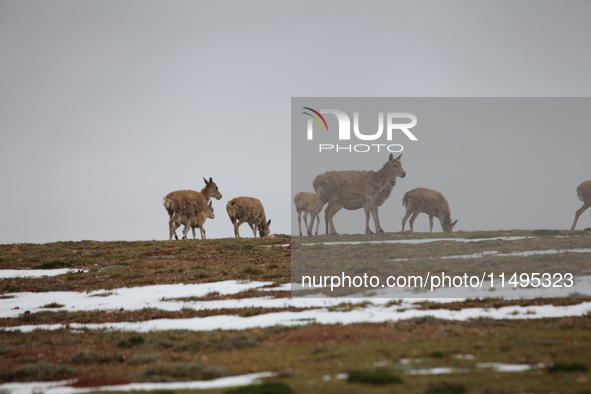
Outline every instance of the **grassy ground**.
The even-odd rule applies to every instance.
[[[18,278],[2,280],[0,293],[31,291],[35,292],[52,291],[73,291],[110,290],[115,288],[177,283],[206,283],[233,279],[266,281],[285,283],[290,281],[290,248],[280,246],[290,243],[290,237],[279,236],[269,239],[225,239],[190,241],[97,242],[93,241],[71,242],[61,242],[49,244],[16,244],[0,246],[0,268],[5,269],[43,269],[60,268],[87,269],[89,272],[77,272],[54,278]]]
[[[322,326],[315,324],[296,328],[276,327],[235,331],[170,331],[143,333],[60,329],[27,333],[0,330],[0,381],[53,380],[76,377],[80,386],[159,380],[192,380],[254,372],[275,371],[280,375],[273,379],[284,383],[297,393],[498,393],[517,392],[540,393],[591,393],[591,314],[578,317],[528,320],[502,320],[478,319],[461,322],[424,317],[391,323]],[[264,280],[279,284],[290,282],[291,247],[281,245],[326,241],[372,240],[438,237],[442,234],[390,234],[368,236],[306,237],[234,240],[119,242],[63,242],[39,245],[31,244],[0,245],[0,269],[73,268],[89,270],[55,277],[6,279],[1,282],[0,293],[5,297],[14,292],[85,291],[167,283],[201,283],[232,279]],[[440,265],[461,271],[495,258],[442,260],[441,256],[472,254],[492,249],[502,253],[531,250],[591,248],[591,233],[587,231],[572,233],[563,232],[504,231],[481,233],[453,233],[454,237],[483,239],[475,243],[438,242],[418,245],[399,244],[375,251],[382,260],[405,258],[411,261]],[[55,305],[42,312],[0,319],[0,326],[54,323],[129,321],[234,313],[243,316],[277,311],[250,309],[169,312],[156,310],[65,312]],[[500,268],[525,270],[540,264],[558,268],[567,263],[580,275],[591,268],[589,253],[563,255],[498,258]],[[445,304],[426,301],[416,306],[421,309],[483,307],[578,303],[580,299],[552,299],[518,300],[487,299]],[[479,364],[490,362],[532,365],[533,369],[522,372],[496,372]],[[409,371],[440,367],[453,368],[455,373],[436,375],[413,375]],[[509,234],[516,236],[536,236],[524,241],[486,241],[489,237]],[[338,373],[362,371],[358,383],[336,378]],[[262,292],[253,290],[230,297],[235,298],[260,296]],[[211,293],[205,299],[228,298]],[[203,393],[224,393],[226,390],[197,391]],[[339,245],[338,252],[354,250]],[[274,296],[287,296],[286,292],[275,292]],[[268,392],[281,393],[280,388]]]
[[[314,243],[307,246],[300,245],[292,250],[292,274],[295,279],[306,275],[317,277],[331,275],[339,277],[344,273],[349,276],[361,276],[365,274],[379,277],[381,283],[385,283],[388,276],[420,276],[427,281],[428,273],[435,274],[443,272],[449,276],[476,276],[480,278],[493,273],[497,279],[499,274],[504,273],[507,282],[514,274],[546,273],[560,276],[569,273],[575,276],[588,275],[591,269],[588,253],[551,254],[535,255],[524,257],[511,254],[527,251],[533,251],[591,249],[591,238],[588,231],[571,232],[555,231],[519,231],[481,232],[460,232],[443,235],[446,240],[418,244],[404,243],[370,243],[333,245],[332,242],[407,240],[416,239],[442,238],[442,233],[428,234],[387,234],[350,236],[294,237],[293,241],[297,244]],[[360,289],[340,289],[338,293],[326,288],[325,293],[343,295]],[[511,240],[493,239],[501,236],[528,237],[523,239]],[[472,258],[454,257],[481,254],[482,252],[495,253]],[[458,238],[470,239],[475,242],[454,242]]]

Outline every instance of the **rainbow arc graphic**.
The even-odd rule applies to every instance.
[[[326,128],[327,132],[328,130],[328,126],[326,121],[324,117],[317,111],[311,108],[307,107],[301,107],[303,108],[312,112],[313,112],[313,114],[308,112],[302,112],[302,113],[307,115],[314,119],[321,129]],[[322,124],[321,122],[322,119]]]

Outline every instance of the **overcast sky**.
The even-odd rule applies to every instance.
[[[292,1],[35,1],[5,0],[0,3],[0,243],[68,241],[73,240],[146,240],[167,238],[167,215],[161,200],[168,192],[181,189],[201,190],[204,178],[213,177],[224,197],[214,203],[216,218],[205,223],[210,239],[234,235],[225,210],[226,201],[237,196],[255,196],[264,203],[273,233],[290,233],[295,214],[290,183],[291,97],[586,97],[591,95],[591,23],[591,1]],[[581,181],[591,178],[591,154],[581,157],[561,208],[568,216],[543,223],[516,218],[503,223],[503,228],[569,228],[576,209],[581,207],[574,190]],[[563,143],[537,157],[541,166],[551,166],[569,154],[569,144]],[[573,147],[588,143],[589,128],[568,135]],[[415,157],[404,166],[410,176],[413,161],[427,160],[417,147]],[[484,215],[478,226],[483,230],[499,228]],[[382,226],[388,231],[399,231],[398,219],[391,225],[382,217]],[[581,217],[578,227],[591,227],[588,212]],[[459,195],[455,195],[452,207],[464,204]],[[555,180],[548,176],[546,187],[552,188]],[[241,234],[251,236],[250,230],[244,225]],[[449,188],[462,188],[460,180]]]

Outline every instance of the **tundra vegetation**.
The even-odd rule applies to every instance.
[[[460,301],[401,303],[395,298],[389,306],[394,320],[385,323],[323,324],[310,320],[293,327],[278,326],[240,330],[180,330],[137,332],[113,330],[75,329],[68,324],[143,321],[235,314],[236,318],[275,312],[277,308],[266,308],[206,309],[186,307],[180,310],[141,310],[77,311],[71,307],[28,312],[22,306],[18,317],[0,319],[0,383],[17,381],[77,379],[76,387],[91,387],[151,380],[172,381],[271,371],[279,373],[269,382],[279,382],[298,393],[385,393],[394,390],[411,394],[435,393],[434,388],[464,386],[466,392],[556,392],[583,393],[587,391],[591,361],[591,314],[539,319],[527,314],[530,307],[588,302],[588,298],[542,299],[502,299],[491,292],[489,298]],[[79,271],[54,277],[3,279],[0,285],[3,302],[14,302],[21,292],[40,292],[51,303],[53,291],[64,290],[82,292],[105,289],[104,297],[120,288],[159,284],[207,283],[232,279],[268,281],[281,284],[290,283],[290,256],[295,251],[331,246],[301,245],[305,243],[438,238],[436,234],[388,234],[376,235],[297,237],[282,236],[263,239],[210,239],[184,243],[172,241],[110,242],[90,241],[0,245],[0,259],[3,269],[33,269],[58,260]],[[566,253],[544,256],[475,257],[470,259],[442,259],[443,256],[470,255],[493,250],[504,253],[532,250],[558,250],[591,248],[591,229],[536,236],[532,230],[512,230],[510,235],[530,237],[506,242],[492,237],[507,236],[507,231],[475,232],[454,232],[445,238],[482,238],[476,243],[445,241],[423,244],[381,245],[370,259],[409,259],[404,262],[387,261],[387,265],[403,275],[410,265],[464,272],[475,267],[497,267],[508,272],[531,272],[537,266],[547,272],[573,271],[582,276],[589,268],[588,253]],[[408,307],[423,310],[477,308],[499,309],[519,305],[523,313],[506,319],[479,318],[462,321],[427,316],[396,320]],[[259,297],[289,297],[289,292],[249,291],[242,294],[207,294],[203,300],[222,300]],[[481,365],[494,363],[529,365],[533,370],[519,372],[501,372]],[[24,324],[65,324],[56,330],[12,331],[8,327]],[[331,249],[340,256],[356,252],[353,245],[335,245]],[[428,374],[432,368],[447,368],[462,373]],[[342,305],[332,313],[338,314],[364,305]],[[198,390],[204,394],[221,394],[233,389]],[[339,375],[354,372],[351,382]],[[395,383],[388,375],[398,376],[402,382]]]
[[[175,216],[179,216],[196,217],[200,219],[200,213],[205,210],[212,197],[219,200],[223,197],[217,186],[210,176],[209,181],[204,178],[205,186],[200,192],[189,190],[181,190],[172,192],[165,196],[163,200],[163,204],[169,216],[169,220],[168,224],[169,230],[169,240],[172,240],[173,236],[178,240],[174,227]],[[185,226],[183,233],[184,239],[191,226]],[[202,223],[198,223],[201,229]],[[202,232],[202,238],[206,235]]]
[[[410,217],[409,225],[412,233],[414,222],[420,213],[425,213],[429,216],[430,228],[430,232],[432,232],[433,226],[433,217],[437,217],[440,221],[443,232],[452,232],[454,226],[457,222],[457,220],[452,223],[450,211],[448,202],[442,194],[433,190],[425,188],[416,188],[404,194],[403,201],[403,205],[406,209],[406,213],[402,221],[402,231],[404,231],[406,220]]]
[[[244,223],[248,223],[252,230],[254,238],[256,238],[256,231],[258,228],[260,238],[269,235],[271,219],[267,221],[263,205],[260,200],[252,197],[238,197],[229,201],[226,206],[227,212],[234,227],[234,233],[236,238],[240,238],[239,231],[239,226]]]
[[[379,193],[394,182],[397,177],[405,178],[406,174],[400,161],[402,154],[395,159],[391,153],[387,161],[379,171],[331,171],[318,175],[312,183],[319,200],[318,204],[311,210],[311,216],[316,217],[327,203],[332,204],[330,213],[335,212],[336,207],[343,206],[347,202],[361,203],[365,211],[366,223],[366,234],[372,234],[369,224],[371,213],[373,217],[377,233],[384,233],[380,224],[376,200]],[[330,220],[325,214],[331,235],[338,235],[331,216]],[[312,227],[310,222],[308,229],[308,236],[312,236]]]
[[[582,207],[576,211],[575,218],[572,226],[570,231],[574,231],[578,220],[581,214],[587,209],[591,206],[591,180],[581,183],[577,188],[577,194],[579,198],[583,203]]]

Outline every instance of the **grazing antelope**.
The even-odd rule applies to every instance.
[[[176,231],[181,224],[185,227],[190,226],[193,235],[193,239],[196,239],[195,233],[195,229],[198,228],[200,229],[201,239],[206,239],[206,232],[203,226],[207,218],[213,219],[215,218],[214,211],[211,200],[208,205],[206,210],[200,212],[198,216],[194,216],[188,217],[185,215],[175,215],[173,219],[173,231],[175,239],[179,240],[178,239]],[[185,237],[182,239],[186,239],[186,235]]]
[[[457,223],[457,219],[452,224],[448,202],[442,194],[434,190],[423,188],[416,188],[406,193],[403,198],[403,204],[407,211],[402,221],[402,230],[403,232],[407,218],[412,214],[409,222],[411,233],[413,230],[413,225],[416,218],[422,211],[429,215],[430,227],[430,232],[432,232],[433,224],[433,217],[437,217],[440,221],[443,232],[452,232],[453,226]]]
[[[577,194],[579,198],[583,203],[583,205],[580,209],[576,211],[575,218],[572,226],[570,231],[574,231],[577,222],[581,214],[587,209],[591,206],[591,180],[581,183],[577,188]]]
[[[208,182],[204,177],[205,187],[199,192],[188,190],[182,190],[171,192],[163,198],[163,203],[169,215],[169,239],[172,240],[173,234],[176,238],[176,234],[173,228],[173,221],[175,217],[184,215],[189,217],[194,216],[199,217],[199,213],[206,210],[211,198],[221,199],[222,195],[219,191],[217,186],[210,177]],[[190,226],[186,226],[183,231],[183,237],[185,239]]]
[[[370,211],[373,216],[376,229],[376,232],[383,232],[379,220],[378,207],[375,201],[378,194],[398,177],[404,178],[406,174],[402,167],[400,159],[402,154],[395,159],[391,153],[388,160],[379,171],[331,171],[318,175],[313,182],[314,189],[319,198],[319,202],[311,211],[311,217],[317,216],[325,204],[329,203],[334,207],[352,201],[361,202],[365,212],[366,220],[366,234],[372,233],[369,227]],[[330,234],[337,234],[331,216],[329,220]],[[309,236],[312,235],[311,222],[307,230]]]
[[[226,208],[229,216],[234,228],[235,237],[240,239],[239,230],[239,226],[247,221],[253,232],[254,238],[256,238],[256,229],[258,228],[260,237],[268,236],[270,232],[269,227],[272,220],[266,221],[266,218],[264,208],[260,200],[250,197],[238,197],[228,201]]]
[[[318,197],[316,194],[308,192],[300,192],[295,195],[294,200],[298,217],[299,235],[302,236],[302,230],[301,226],[302,214],[303,212],[303,217],[306,229],[308,228],[308,223],[307,218],[311,210],[318,202]],[[315,235],[318,235],[318,229],[320,221],[320,217],[316,215],[317,222]],[[315,218],[311,217],[313,223]]]

